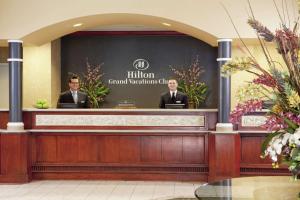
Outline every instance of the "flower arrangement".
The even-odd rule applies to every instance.
[[[256,97],[258,99],[268,99],[268,98],[264,92],[263,93],[262,87],[258,84],[256,84],[252,82],[245,84],[240,86],[237,91],[235,95],[239,103],[245,102],[249,100],[253,99],[253,97]]]
[[[80,85],[80,90],[84,92],[88,95],[91,105],[91,107],[95,108],[99,108],[104,101],[105,96],[110,93],[109,92],[109,88],[102,83],[101,79],[104,74],[100,72],[101,68],[101,65],[93,66],[90,65],[88,61],[87,60],[86,67],[86,73],[83,73],[81,76],[74,73],[70,73],[79,77],[79,81]]]
[[[239,123],[241,116],[248,112],[258,111],[262,109],[263,100],[268,100],[272,102],[272,106],[267,114],[267,120],[263,126],[270,132],[262,145],[262,157],[268,156],[272,159],[274,168],[278,168],[280,163],[285,163],[296,178],[300,173],[300,65],[299,61],[300,51],[300,42],[298,30],[298,22],[295,23],[293,27],[289,27],[282,19],[281,24],[281,28],[277,29],[274,33],[255,19],[250,4],[249,4],[252,15],[248,21],[248,23],[256,32],[267,66],[261,65],[255,57],[251,53],[242,40],[247,51],[248,55],[243,58],[234,59],[228,62],[223,66],[221,71],[224,76],[228,76],[239,71],[247,71],[255,76],[251,83],[250,90],[245,87],[243,92],[246,94],[251,90],[255,90],[256,95],[252,95],[252,98],[247,98],[240,102],[232,112],[230,117],[231,123]],[[275,60],[270,53],[269,48],[274,48],[270,44],[274,45],[283,62]]]
[[[183,67],[179,69],[172,67],[171,68],[178,82],[178,90],[184,93],[188,96],[189,102],[190,107],[194,108],[198,108],[201,103],[205,101],[207,94],[207,90],[208,88],[206,84],[202,82],[200,82],[200,76],[204,71],[200,65],[199,61],[197,56],[197,58],[191,65],[187,67]]]

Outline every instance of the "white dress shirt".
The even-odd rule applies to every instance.
[[[78,100],[78,95],[77,91],[72,91],[71,89],[71,91],[73,98],[75,104],[77,104]]]
[[[174,97],[175,95],[175,98],[177,94],[177,90],[173,91],[170,91],[170,95],[172,98],[172,94],[175,93]]]

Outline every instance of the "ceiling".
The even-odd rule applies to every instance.
[[[70,6],[70,0],[54,0],[48,1],[30,0],[26,1],[12,0],[0,0],[1,4],[0,9],[0,24],[1,30],[0,39],[0,43],[7,44],[7,39],[22,39],[26,45],[41,45],[71,33],[80,31],[176,31],[189,35],[206,42],[213,46],[217,45],[217,38],[237,38],[237,35],[222,5],[226,5],[236,27],[242,38],[252,40],[256,40],[256,35],[246,22],[248,17],[247,0],[223,0],[221,5],[219,0],[199,0],[190,0],[174,2],[173,0],[153,0],[149,1],[131,0],[112,0],[108,1],[104,0],[90,0],[80,1],[72,6],[72,9],[64,9]],[[282,2],[286,2],[287,8],[290,12],[284,12],[291,14],[293,22],[297,17],[298,5],[300,5],[300,0],[251,0],[252,5],[256,17],[263,24],[273,31],[278,28],[278,15],[272,1],[277,2],[280,11]],[[167,22],[171,26],[164,26]],[[83,24],[80,26],[73,26],[76,24]]]

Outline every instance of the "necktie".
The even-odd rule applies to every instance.
[[[77,91],[73,91],[72,94],[75,105],[76,103],[77,105],[78,99]]]
[[[177,103],[176,102],[175,92],[172,92],[172,95],[171,99],[173,103]]]

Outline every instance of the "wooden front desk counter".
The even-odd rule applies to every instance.
[[[237,144],[241,145],[234,148],[235,154],[240,157],[234,164],[239,169],[237,175],[251,175],[267,173],[272,174],[269,161],[260,161],[255,149],[260,143],[265,134],[261,132],[257,135],[247,132],[235,136],[239,143],[232,142],[231,139],[218,140],[213,133],[217,120],[217,109],[186,110],[136,109],[129,110],[119,109],[51,109],[40,110],[34,109],[25,109],[22,114],[25,128],[24,132],[13,133],[5,131],[8,120],[8,110],[0,110],[0,143],[1,169],[0,182],[25,182],[35,179],[106,179],[129,180],[156,180],[189,181],[203,181],[212,180],[209,176],[217,179],[215,175],[222,177],[228,170],[228,166],[209,166],[209,159],[219,159],[230,160],[231,155],[227,155],[228,145]],[[222,155],[217,157],[212,156],[208,153],[213,151],[215,155]],[[222,149],[216,148],[215,144],[221,145]],[[286,173],[285,170],[273,173]],[[210,171],[216,174],[209,174]]]

